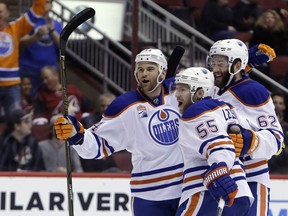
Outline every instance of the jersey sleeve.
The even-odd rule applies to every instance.
[[[264,104],[254,109],[247,109],[245,112],[249,114],[250,118],[249,119],[249,124],[252,130],[255,131],[259,138],[259,145],[254,152],[250,155],[252,159],[260,158],[264,158],[269,159],[274,155],[281,149],[284,139],[284,135],[276,114],[274,110],[274,105],[271,98],[269,96],[269,100],[267,104]]]
[[[104,117],[100,122],[85,130],[84,141],[82,145],[77,145],[73,146],[74,148],[82,158],[92,159],[99,159],[104,158],[112,154],[112,153],[126,149],[133,142],[134,136],[130,135],[136,133],[134,130],[133,121],[129,121],[131,117],[128,109],[120,114],[114,117]]]
[[[19,37],[22,37],[30,32],[37,22],[41,19],[42,19],[45,14],[45,8],[46,0],[34,0],[34,2],[31,8],[25,13],[15,21],[16,26],[17,26]]]
[[[33,14],[35,15],[33,16],[39,16],[41,17],[45,15],[45,8],[46,0],[34,0],[33,4],[31,9]]]
[[[275,111],[273,102],[270,96],[265,87],[253,81],[249,81],[245,83],[244,88],[239,89],[235,88],[234,94],[237,95],[238,101],[239,104],[234,107],[241,107],[241,109],[238,108],[238,112],[240,121],[242,115],[246,117],[244,121],[242,119],[243,124],[240,124],[244,127],[249,128],[256,132],[259,138],[259,147],[249,156],[253,159],[257,159],[264,158],[269,159],[281,149],[284,140],[284,136],[282,128],[279,122]],[[253,94],[247,94],[247,92],[253,92]]]

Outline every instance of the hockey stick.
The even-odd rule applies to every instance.
[[[62,31],[60,35],[60,69],[62,89],[63,110],[63,114],[66,118],[68,114],[68,108],[67,87],[67,80],[65,62],[66,47],[67,41],[72,32],[81,24],[83,23],[95,15],[95,10],[91,8],[86,8],[73,17],[67,24]],[[69,212],[69,216],[74,216],[73,201],[72,177],[72,173],[71,158],[69,142],[65,140],[66,160],[66,168],[67,182],[68,204]]]
[[[168,67],[166,77],[166,79],[170,78],[175,76],[175,73],[181,59],[184,54],[185,50],[182,46],[176,46],[173,51],[168,61]]]
[[[221,216],[224,208],[225,202],[223,198],[221,197],[220,197],[217,209],[217,216]]]

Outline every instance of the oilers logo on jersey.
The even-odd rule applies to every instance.
[[[179,120],[180,116],[175,110],[169,109],[163,109],[161,110],[157,110],[150,118],[148,122],[148,126],[149,134],[153,140],[157,143],[161,145],[170,145],[174,144],[178,141],[179,129],[178,131],[179,124]]]
[[[0,56],[7,56],[11,54],[13,50],[13,44],[14,46],[13,42],[12,37],[8,34],[4,32],[1,32],[0,35]]]

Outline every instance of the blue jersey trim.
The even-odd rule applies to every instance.
[[[269,173],[269,169],[267,168],[261,170],[260,171],[248,173],[246,173],[246,177],[249,178],[247,177],[252,177],[260,175],[260,174]]]
[[[230,151],[234,153],[235,153],[235,149],[230,148],[218,147],[216,148],[211,150],[210,153],[211,154],[214,152],[221,150],[221,151],[224,150]]]
[[[189,106],[187,110],[183,113],[182,118],[183,120],[187,119],[191,119],[203,114],[204,113],[208,111],[214,110],[224,105],[228,105],[229,107],[233,107],[229,104],[228,104],[225,102],[213,99],[210,98],[212,97],[207,97]]]
[[[133,173],[132,172],[131,177],[139,177],[151,175],[160,173],[173,170],[179,169],[184,167],[184,164],[182,163],[174,166],[173,166],[159,169],[145,172],[137,173]]]
[[[232,86],[230,87],[229,91],[242,103],[247,106],[255,106],[257,107],[262,105],[268,102],[270,97],[270,95],[266,88],[264,86],[257,82],[248,78],[249,77],[244,77],[238,82]],[[251,92],[251,94],[248,93]]]
[[[215,137],[211,139],[207,140],[201,144],[199,151],[202,155],[203,153],[204,148],[207,144],[207,143],[215,141],[214,140],[227,138],[232,139],[228,136],[222,135]]]
[[[18,68],[15,70],[1,70],[0,73],[0,77],[3,78],[12,78],[17,77],[17,78],[19,77],[19,73],[20,73]]]
[[[106,117],[111,118],[118,115],[131,105],[135,103],[141,103],[148,102],[152,105],[156,105],[152,103],[150,99],[138,88],[137,90],[133,90],[122,95],[118,97],[109,105],[104,113],[105,118]],[[175,90],[175,80],[174,78],[170,78],[168,79],[163,81],[162,86],[162,91],[160,96],[160,101],[164,96],[169,94],[170,92]],[[162,106],[162,103],[158,104]]]
[[[165,188],[173,186],[182,184],[182,178],[181,180],[169,183],[170,184],[165,184],[157,186],[144,188],[140,189],[131,189],[131,192],[135,193],[138,192],[144,192],[156,190]]]
[[[197,184],[190,185],[188,186],[183,188],[182,191],[182,192],[192,189],[200,187],[203,187],[204,186],[203,183],[199,183]]]
[[[246,179],[244,176],[239,176],[232,179],[235,181],[243,180],[247,180]]]
[[[186,169],[183,173],[184,177],[187,173],[197,172],[196,171],[202,170],[206,170],[211,166],[208,165],[206,166],[200,166],[192,168],[190,168]]]
[[[118,97],[109,105],[104,113],[104,116],[107,117],[112,117],[117,115],[127,108],[130,105],[136,102],[145,102],[145,99],[140,96],[136,90],[134,90],[123,94]]]

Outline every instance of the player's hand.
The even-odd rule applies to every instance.
[[[262,65],[271,61],[273,61],[273,60],[276,56],[274,49],[269,46],[265,44],[258,44],[256,45],[255,45],[249,49],[249,59],[248,63],[251,68],[256,67]]]
[[[232,206],[235,197],[238,191],[238,187],[234,180],[230,177],[229,170],[225,162],[221,162],[219,163],[213,163],[204,174],[203,181],[203,183],[209,191],[212,197],[218,201],[221,197],[225,200],[225,204],[229,207]]]
[[[259,144],[259,138],[257,134],[253,131],[248,129],[243,128],[241,125],[237,124],[231,124],[229,125],[228,126],[228,133],[234,143],[235,149],[236,157],[244,156],[246,154],[250,154],[254,152],[258,146]]]
[[[54,128],[57,138],[61,140],[65,140],[69,139],[69,143],[73,145],[81,144],[83,143],[84,135],[84,128],[83,126],[75,117],[68,115],[66,119],[62,116],[58,117],[55,121],[54,124]]]

